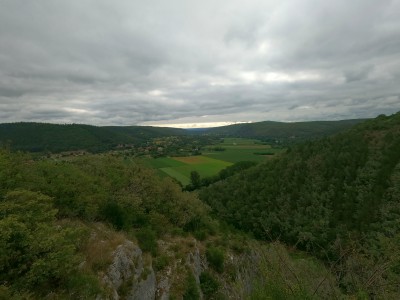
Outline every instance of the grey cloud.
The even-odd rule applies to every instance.
[[[8,87],[1,88],[0,86],[0,97],[15,98],[19,97],[25,94],[25,91],[24,91],[20,89],[15,89]]]
[[[348,70],[344,72],[345,78],[346,78],[346,82],[349,82],[362,80],[367,78],[369,73],[372,71],[373,67],[373,66],[368,65],[370,66],[364,66],[360,68]]]
[[[382,113],[392,113],[400,109],[400,101],[395,100],[400,93],[400,1],[379,1],[367,0],[322,2],[314,0],[294,1],[233,0],[228,3],[216,1],[128,1],[84,0],[76,2],[6,0],[1,3],[0,18],[0,121],[42,121],[88,123],[103,125],[125,125],[154,122],[174,123],[177,119],[197,123],[203,121],[221,121],[300,120],[357,117],[369,117]]]

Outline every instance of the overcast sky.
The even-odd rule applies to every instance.
[[[202,126],[215,123],[272,120],[280,121],[325,120],[372,117],[382,113],[391,114],[400,111],[400,0],[389,1],[383,0],[285,1],[249,0],[155,1],[107,0],[0,0],[0,122],[29,121],[59,123],[83,123],[96,125],[175,124],[187,123]]]

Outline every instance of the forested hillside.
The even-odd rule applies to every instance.
[[[183,129],[151,127],[145,126],[109,126],[101,127],[77,124],[62,125],[56,124],[34,123],[6,123],[0,125],[0,144],[10,144],[11,149],[35,152],[44,152],[42,151],[57,152],[75,150],[85,150],[95,152],[110,150],[120,144],[140,144],[145,142],[152,138],[186,134]]]
[[[365,120],[362,119],[355,119],[353,120],[331,121],[292,122],[294,123],[276,122],[268,121],[251,123],[237,124],[209,129],[202,133],[215,134],[226,136],[253,138],[268,140],[272,141],[276,140],[287,143],[291,143],[328,136],[349,128]]]
[[[105,155],[88,155],[60,160],[46,159],[35,161],[29,155],[0,149],[0,299],[191,299],[220,299],[245,298],[262,299],[278,296],[287,299],[330,297],[341,297],[336,280],[320,262],[303,253],[290,251],[278,243],[267,244],[255,240],[220,223],[209,215],[209,207],[202,203],[194,193],[183,193],[178,185],[170,179],[160,179],[149,170],[131,160]]]
[[[392,116],[380,116],[334,136],[293,146],[283,154],[255,166],[239,164],[222,172],[215,183],[197,192],[182,192],[181,187],[170,178],[161,178],[129,156],[114,156],[110,154],[86,154],[82,156],[40,158],[5,148],[0,150],[0,299],[202,299],[369,299],[398,299],[400,295],[400,129],[400,112]]]
[[[215,214],[236,227],[251,232],[258,238],[268,240],[279,240],[314,254],[332,264],[332,268],[339,278],[343,290],[351,293],[363,290],[371,297],[378,295],[382,298],[394,299],[393,293],[399,293],[400,264],[400,113],[390,116],[381,116],[356,126],[348,131],[314,142],[308,142],[294,146],[278,159],[269,161],[203,190],[200,198],[211,206]]]
[[[362,120],[346,120],[344,121],[287,123],[275,122],[261,122],[249,124],[240,124],[197,131],[191,131],[182,129],[145,126],[95,126],[80,124],[64,124],[66,125],[25,122],[0,124],[0,145],[9,145],[12,150],[19,150],[33,152],[50,152],[55,153],[64,151],[85,150],[91,152],[102,152],[110,150],[121,144],[128,145],[142,145],[154,138],[189,135],[205,135],[214,136],[255,137],[270,143],[278,143],[290,144],[319,137],[331,135],[360,122]]]
[[[113,260],[112,252],[119,246],[130,245],[129,239],[137,241],[142,250],[155,258],[159,252],[156,240],[167,235],[179,236],[184,232],[203,228],[205,235],[208,228],[212,228],[212,220],[206,215],[207,209],[194,195],[181,192],[178,185],[167,179],[162,181],[148,170],[132,162],[106,156],[88,156],[70,161],[55,161],[51,160],[33,161],[29,155],[14,153],[2,149],[0,158],[0,298],[27,298],[40,299],[52,293],[58,297],[73,299],[83,298],[94,299],[98,295],[106,296],[112,294],[102,278]],[[173,262],[173,258],[169,258],[164,255],[159,259],[160,269]],[[135,250],[136,256],[141,250]],[[154,269],[157,262],[153,261]],[[139,271],[141,267],[135,264]],[[133,267],[128,264],[126,268]]]

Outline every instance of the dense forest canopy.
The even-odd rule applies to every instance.
[[[93,152],[103,152],[114,148],[120,144],[132,144],[139,145],[148,141],[152,138],[186,134],[184,130],[180,129],[143,126],[106,126],[102,127],[79,124],[69,124],[61,125],[57,124],[35,123],[22,123],[10,123],[0,124],[0,141],[3,145],[10,144],[11,149],[35,152],[56,152],[76,150],[85,150]]]
[[[100,278],[96,279],[96,269],[81,270],[77,267],[85,260],[84,255],[90,241],[90,228],[99,222],[109,224],[116,230],[122,230],[137,238],[142,250],[150,252],[153,256],[157,255],[156,239],[173,232],[205,230],[214,226],[207,213],[208,209],[195,195],[181,192],[180,187],[170,179],[160,179],[149,170],[134,162],[106,155],[90,155],[67,161],[63,160],[48,160],[33,161],[29,155],[1,150],[0,155],[0,297],[3,297],[2,290],[3,286],[17,297],[21,292],[22,298],[33,292],[34,298],[40,298],[53,290],[61,295],[66,294],[92,298],[101,293]],[[87,284],[85,288],[80,285],[80,280]]]
[[[393,275],[398,281],[400,273],[400,259],[399,255],[400,243],[400,113],[390,116],[382,116],[358,125],[351,129],[337,135],[317,141],[303,143],[289,148],[281,158],[266,162],[211,186],[200,193],[201,199],[212,207],[214,214],[238,228],[252,232],[258,238],[269,240],[280,240],[297,247],[311,252],[321,258],[332,262],[342,259],[346,252],[357,251],[369,263],[361,264],[357,267],[374,270],[384,277]],[[377,263],[388,264],[391,275],[383,275],[373,266]],[[343,282],[350,291],[356,284],[345,278]],[[390,282],[391,289],[398,289],[398,283]],[[378,288],[374,286],[371,290]]]

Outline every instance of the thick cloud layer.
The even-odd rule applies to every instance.
[[[372,117],[382,113],[390,114],[400,110],[400,0],[274,1],[259,0],[203,1],[173,0],[169,1],[95,0],[65,1],[43,0],[32,1],[18,0],[0,0],[0,122],[33,121],[110,125],[200,123],[272,120],[295,121]]]

